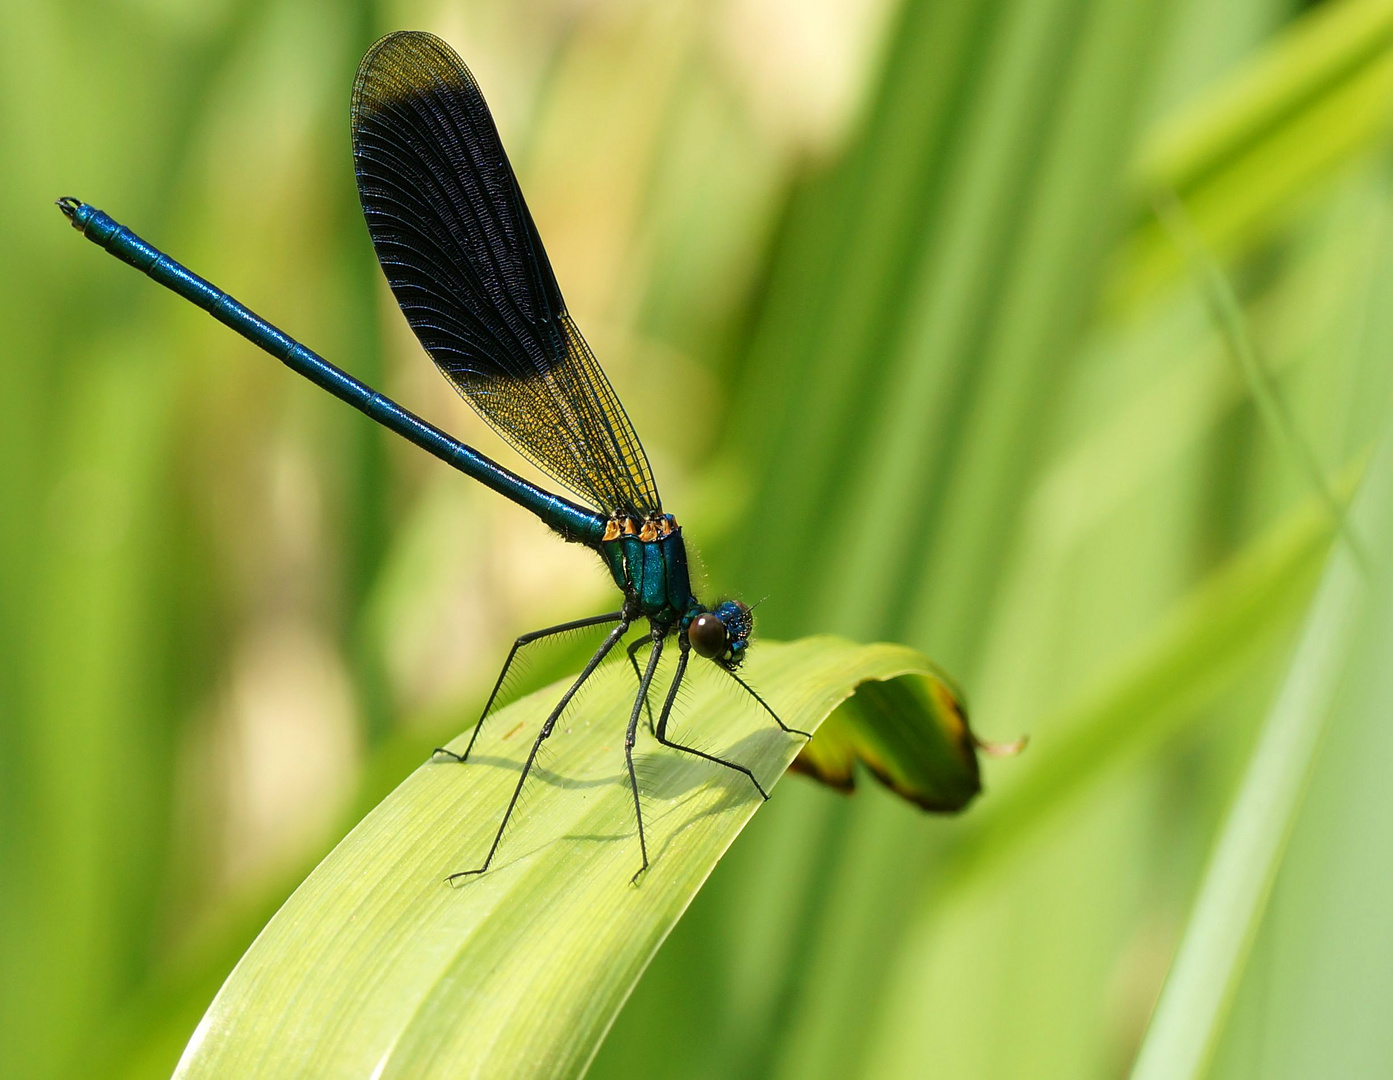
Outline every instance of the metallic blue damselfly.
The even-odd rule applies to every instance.
[[[420,418],[327,361],[92,206],[65,196],[57,205],[85,237],[201,308],[320,387],[457,469],[526,508],[566,540],[595,549],[623,595],[619,610],[535,631],[516,639],[463,753],[436,752],[466,762],[520,649],[548,636],[609,623],[613,628],[546,718],[534,740],[491,845],[478,867],[450,875],[451,882],[484,872],[491,865],[539,750],[578,690],[639,619],[649,626],[626,650],[639,682],[626,733],[625,758],[638,826],[642,872],[649,864],[633,753],[638,729],[666,642],[675,638],[678,660],[652,732],[660,744],[742,773],[765,799],[767,790],[746,766],[671,739],[667,726],[693,650],[742,686],[783,731],[796,735],[738,673],[754,623],[749,607],[734,599],[706,607],[692,593],[682,529],[663,509],[645,452],[619,400],[567,311],[557,282],[486,103],[470,72],[447,44],[427,33],[399,31],[376,42],[358,68],[351,105],[352,144],[358,191],[376,255],[406,319],[439,369],[476,411],[515,448],[580,499],[580,503],[542,489]],[[651,650],[641,670],[636,653],[646,644]]]

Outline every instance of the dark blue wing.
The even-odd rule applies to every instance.
[[[355,82],[351,115],[357,187],[376,253],[404,314],[427,352],[475,410],[525,456],[601,511],[645,517],[662,509],[646,455],[618,398],[571,318],[483,96],[463,62],[442,40],[423,32],[398,32],[379,40],[362,60]]]

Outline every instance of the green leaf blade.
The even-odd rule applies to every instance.
[[[624,727],[634,696],[634,676],[625,663],[604,666],[557,726],[489,873],[450,889],[443,878],[477,863],[486,851],[528,747],[564,686],[554,685],[491,716],[469,764],[431,763],[418,768],[319,865],[267,926],[224,985],[184,1053],[179,1077],[321,1075],[390,1077],[451,1075],[580,1075],[645,966],[762,799],[742,775],[661,747],[643,731],[636,752],[651,866],[636,886],[629,884],[640,858],[624,764]],[[862,686],[937,680],[931,663],[915,651],[895,645],[858,646],[836,638],[813,638],[790,644],[761,643],[747,668],[749,678],[789,725],[811,730]],[[748,765],[768,788],[802,748],[803,740],[784,734],[718,670],[699,665],[671,736]],[[908,724],[905,703],[930,697],[918,691],[873,695],[857,708],[863,725],[878,724],[877,701],[891,700],[896,725]]]

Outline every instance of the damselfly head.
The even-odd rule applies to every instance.
[[[749,607],[737,600],[726,600],[718,603],[714,610],[698,614],[688,626],[687,633],[693,648],[698,654],[730,668],[738,666],[746,651],[753,626],[753,618]]]

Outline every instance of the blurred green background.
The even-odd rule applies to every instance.
[[[722,864],[637,989],[592,1068],[593,1077],[1109,1077],[1142,1076],[1353,1077],[1393,1075],[1393,804],[1388,569],[1393,472],[1375,452],[1393,413],[1393,0],[729,0],[383,3],[316,0],[19,1],[0,9],[0,508],[0,1052],[7,1077],[166,1076],[219,982],[281,899],[350,824],[474,713],[517,632],[603,609],[612,587],[588,553],[556,543],[524,513],[390,438],[169,294],[78,241],[51,204],[65,193],[96,203],[333,360],[489,452],[515,462],[426,363],[380,280],[353,190],[346,107],[356,61],[379,33],[408,26],[441,33],[472,66],[494,110],[572,309],[627,405],[714,591],[761,599],[759,632],[777,638],[821,631],[914,644],[967,687],[979,733],[1033,740],[1021,759],[988,764],[985,796],[960,819],[929,818],[867,784],[851,799],[790,779]],[[524,687],[576,665],[565,647],[533,664]]]

